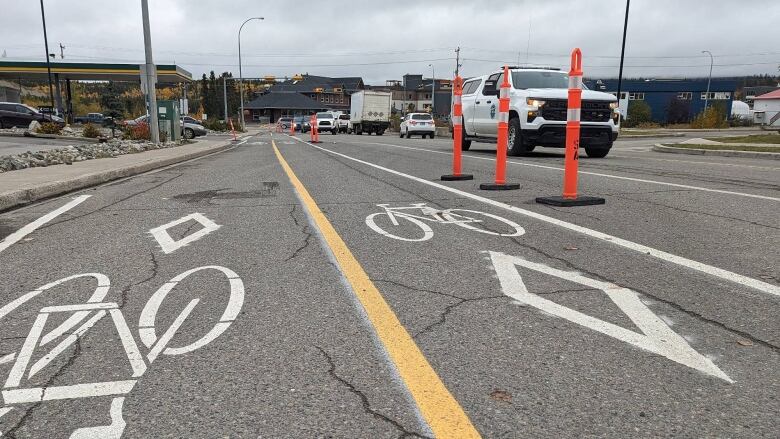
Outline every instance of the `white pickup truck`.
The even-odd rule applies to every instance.
[[[510,69],[510,101],[508,153],[515,156],[529,153],[537,146],[565,148],[565,131],[567,115],[568,73],[553,69],[514,68]],[[472,141],[495,143],[497,135],[498,97],[500,86],[503,82],[503,69],[489,74],[464,81],[462,101],[464,135],[462,145],[462,150],[468,150]],[[607,155],[618,135],[619,125],[619,116],[616,97],[612,94],[583,89],[582,96],[580,143],[589,157],[603,158]]]

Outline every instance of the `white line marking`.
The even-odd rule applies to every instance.
[[[200,213],[194,213],[179,219],[149,230],[149,231],[159,244],[164,253],[169,254],[193,242],[202,238],[208,234],[219,229],[222,226],[215,223]],[[203,228],[177,241],[173,240],[167,230],[180,224],[190,221],[191,219],[201,224]]]
[[[15,357],[16,353],[11,353],[1,357],[0,358],[0,365],[3,364],[13,361]]]
[[[5,250],[43,225],[65,212],[84,202],[87,199],[91,197],[91,195],[84,195],[73,198],[74,199],[63,206],[41,217],[29,224],[23,227],[17,231],[7,236],[4,240],[0,242],[0,252]]]
[[[110,411],[111,424],[106,426],[102,426],[86,427],[77,429],[72,432],[69,439],[120,439],[126,426],[122,414],[124,397],[117,397],[112,400]]]
[[[630,181],[675,187],[693,190],[754,198],[775,201],[780,201],[780,198],[762,195],[745,193],[680,184],[674,183],[628,177],[614,175],[580,170],[579,174],[589,175]],[[404,149],[414,150],[438,154],[452,155],[450,151],[440,151],[392,144],[373,142],[363,142],[363,144],[369,144],[394,147]],[[535,164],[508,160],[507,162],[511,164],[559,171],[563,172],[563,168],[552,166]],[[495,161],[495,158],[473,156],[464,152],[463,157],[481,160]]]
[[[31,366],[28,375],[28,379],[31,378],[52,361],[57,356],[73,344],[89,330],[93,326],[106,315],[106,310],[100,310],[91,318],[70,334],[48,353]]]
[[[32,388],[8,390],[1,391],[5,404],[16,404],[63,399],[80,398],[125,394],[129,393],[135,385],[136,380],[126,380],[124,381],[117,381],[93,383],[81,384],[65,386],[52,386],[44,388]]]
[[[687,163],[694,164],[713,165],[717,166],[738,167],[761,169],[776,171],[780,171],[780,167],[774,167],[751,165],[732,163],[724,163],[705,161],[682,160],[666,159],[651,157],[647,157],[646,154],[642,154],[642,152],[636,151],[620,149],[616,151],[618,154],[626,152],[636,152],[641,155],[643,160],[650,160],[668,162]],[[623,156],[612,153],[609,157],[628,159],[634,160],[638,157]]]
[[[546,313],[556,316],[648,351],[658,354],[678,363],[731,383],[734,381],[723,372],[710,360],[696,351],[680,336],[641,302],[636,292],[611,283],[599,281],[583,276],[578,273],[563,271],[518,257],[491,251],[489,253],[504,294],[520,302],[534,307]],[[563,306],[529,292],[518,271],[517,265],[525,268],[603,291],[631,320],[643,333],[638,333]]]
[[[457,195],[507,210],[573,231],[593,238],[611,243],[636,252],[644,254],[697,271],[758,290],[771,295],[780,296],[780,286],[775,285],[679,256],[591,229],[488,198],[433,182],[333,151],[318,146],[307,142],[300,141],[321,151],[372,167],[399,176],[453,193]]]
[[[199,303],[199,299],[192,299],[180,314],[176,318],[169,328],[165,332],[157,341],[148,354],[148,359],[150,363],[154,362],[157,357],[167,345],[194,308]]]

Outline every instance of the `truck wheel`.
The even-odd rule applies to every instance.
[[[381,136],[385,133],[383,132],[385,131],[381,130],[376,133],[379,136]]]
[[[430,139],[434,139],[435,137],[435,133],[432,133],[429,135]]]
[[[399,136],[400,138],[404,138],[404,134],[402,130],[401,132],[399,129]]]
[[[461,130],[461,134],[460,149],[464,151],[468,151],[471,146],[471,141],[472,140],[466,139],[466,127],[463,127],[463,130]]]
[[[585,150],[589,158],[603,158],[608,155],[612,145],[611,142],[608,146],[599,148],[593,147],[585,147]]]
[[[508,149],[509,155],[516,156],[520,156],[525,155],[533,151],[536,145],[529,145],[522,134],[521,125],[518,118],[513,118],[509,120],[508,135]]]

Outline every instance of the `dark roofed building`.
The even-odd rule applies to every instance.
[[[335,78],[305,74],[277,83],[270,87],[270,92],[295,92],[307,97],[314,101],[319,102],[321,107],[331,110],[349,112],[351,100],[350,95],[355,92],[365,88],[362,78],[358,77],[343,77]]]
[[[259,96],[244,106],[250,112],[252,121],[259,121],[267,117],[271,123],[276,122],[280,117],[289,116],[308,115],[318,111],[326,110],[328,107],[296,91],[273,91],[273,90]]]

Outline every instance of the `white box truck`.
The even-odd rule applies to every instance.
[[[351,95],[351,103],[349,127],[349,133],[354,133],[359,135],[363,133],[381,135],[390,127],[391,103],[391,93],[386,92],[370,91],[359,91]]]

